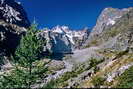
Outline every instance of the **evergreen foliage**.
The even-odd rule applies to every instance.
[[[94,86],[94,87],[99,88],[100,88],[100,86],[104,84],[105,78],[99,76],[95,76],[92,80],[92,82]]]
[[[127,70],[118,78],[119,82],[117,86],[117,88],[133,88],[133,67],[132,67]]]
[[[20,42],[20,44],[18,48],[17,48],[15,53],[15,57],[12,57],[12,58],[14,62],[14,67],[13,69],[8,72],[10,73],[6,72],[5,74],[1,74],[0,77],[0,87],[3,88],[31,88],[31,85],[35,83],[38,79],[41,79],[41,76],[45,76],[45,72],[47,72],[47,67],[45,67],[46,64],[41,65],[37,66],[39,65],[34,65],[35,61],[39,60],[40,59],[40,55],[42,51],[42,49],[44,42],[37,37],[36,34],[38,31],[36,25],[32,25],[28,30],[26,34],[22,38]]]

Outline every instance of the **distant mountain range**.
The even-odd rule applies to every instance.
[[[87,28],[81,30],[75,31],[77,30],[71,30],[69,27],[65,26],[57,26],[52,29],[46,29],[44,30],[38,34],[39,36],[40,37],[46,39],[47,43],[45,49],[43,50],[49,50],[50,52],[57,53],[71,53],[74,51],[72,50],[79,49],[80,49],[84,43],[85,43],[88,38],[89,34],[89,29]]]

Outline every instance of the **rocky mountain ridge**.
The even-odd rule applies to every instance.
[[[21,27],[28,27],[30,24],[29,19],[28,21],[27,15],[25,11],[21,5],[21,4],[14,0],[0,0],[0,19],[4,20],[6,22],[11,24],[15,24]]]
[[[53,53],[71,53],[74,51],[72,50],[79,49],[82,47],[82,46],[86,41],[89,35],[89,29],[85,28],[86,29],[75,31],[77,30],[71,30],[69,27],[65,26],[57,26],[55,27],[50,30],[51,29],[46,29],[39,33],[38,34],[39,37],[43,39],[46,39],[47,43],[46,41],[46,47],[44,47],[44,51],[47,50],[48,50]]]
[[[26,27],[27,29],[30,25],[30,23],[27,17],[27,15],[25,11],[21,5],[21,4],[17,2],[14,0],[0,0],[0,56],[2,57],[6,57],[11,55],[9,54],[13,54],[16,48],[19,44],[19,40],[20,40],[22,34],[26,32]]]
[[[126,38],[126,36],[124,35],[128,34],[126,35],[131,35],[132,33],[132,21],[133,19],[132,14],[133,8],[118,9],[112,8],[107,8],[103,10],[97,21],[96,26],[95,26],[90,34],[90,35],[87,42],[90,46],[91,44],[97,46],[102,44],[106,44],[106,41],[108,44],[109,47],[109,44],[111,44],[110,45],[109,49],[110,48],[112,43],[113,46],[113,44],[115,41],[119,36],[122,36]],[[123,47],[126,47],[128,43],[126,42],[124,38],[121,37],[121,42],[123,38],[123,42],[120,43],[123,43]],[[116,50],[121,49],[119,43],[119,48],[116,48],[118,49]],[[111,42],[111,40],[114,41],[114,42],[110,43],[108,43],[108,42]],[[132,38],[131,36],[130,39],[126,39],[129,40],[133,39]],[[107,49],[107,44],[106,47]],[[118,42],[117,40],[116,42]]]

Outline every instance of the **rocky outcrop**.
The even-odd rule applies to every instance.
[[[22,33],[26,31],[27,30],[23,27],[20,27],[16,25],[7,23],[3,21],[0,21],[0,47],[1,51],[5,52],[5,55],[9,55],[10,53],[14,53],[13,52],[18,44],[19,44],[19,40]]]
[[[19,2],[17,2],[14,0],[0,0],[0,19],[1,19],[8,23],[15,24],[21,27],[28,27],[30,24],[29,19],[28,21],[27,15],[25,11]]]
[[[121,67],[116,71],[114,71],[114,72],[107,75],[107,80],[108,82],[112,82],[113,80],[116,76],[120,76],[121,74],[125,72],[125,70],[129,69],[132,65],[133,67],[133,63],[131,63],[129,64]]]
[[[133,31],[131,30],[129,31],[128,31],[125,33],[118,34],[118,35],[113,38],[112,38],[108,41],[106,42],[101,45],[101,48],[107,49],[111,49],[115,51],[123,51],[128,50],[129,52],[133,52]]]
[[[20,38],[22,34],[26,31],[26,28],[30,26],[30,23],[27,17],[26,13],[20,3],[17,2],[13,0],[0,0],[0,54],[1,58],[3,56],[8,56],[15,51],[15,49],[19,43]]]
[[[91,35],[96,35],[97,34],[98,35],[102,33],[102,32],[108,28],[113,26],[114,25],[115,25],[117,20],[122,17],[123,13],[124,12],[119,9],[111,8],[105,8],[102,12],[98,18],[96,25],[93,29]]]
[[[102,45],[102,48],[111,48],[115,50],[119,50],[121,51],[129,47],[130,48],[132,48],[131,45],[133,42],[132,42],[133,26],[133,8],[121,9],[109,8],[107,8],[103,10],[97,21],[97,22],[96,26],[95,26],[90,34],[89,38],[88,39],[87,44],[89,44],[91,46],[97,46]]]
[[[46,41],[46,46],[44,47],[44,51],[47,50],[48,50],[53,53],[72,53],[72,51],[79,48],[84,44],[87,39],[89,35],[89,33],[88,29],[78,30],[80,31],[71,30],[66,26],[58,26],[56,27],[55,27],[52,29],[51,30],[47,29],[39,33],[38,36],[43,39],[46,39],[47,43]]]

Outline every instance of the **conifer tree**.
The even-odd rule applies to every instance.
[[[44,69],[45,68],[44,66],[39,70],[35,71],[35,69],[38,69],[33,66],[33,65],[36,60],[39,60],[41,52],[42,52],[42,48],[44,43],[42,39],[41,41],[36,35],[37,31],[38,33],[37,27],[36,25],[32,25],[29,29],[23,37],[22,35],[22,38],[20,42],[20,44],[16,50],[15,55],[15,56],[11,58],[14,60],[14,66],[15,66],[14,70],[10,72],[10,74],[7,73],[5,76],[5,74],[0,76],[0,86],[6,88],[31,88],[31,84],[36,81],[36,79],[39,75],[39,73],[36,72],[46,72],[48,68]],[[38,75],[36,75],[37,73]]]
[[[20,65],[29,69],[29,76],[30,74],[28,86],[30,87],[31,83],[32,78],[31,80],[32,72],[31,74],[32,70],[32,65],[34,61],[39,59],[39,53],[40,55],[42,51],[42,47],[43,43],[42,45],[42,40],[39,40],[36,35],[37,31],[36,25],[35,24],[31,26],[27,32],[27,33],[26,35],[22,37],[20,44],[20,45],[17,49],[15,55],[16,53],[16,58],[14,59],[18,59],[17,60]]]

